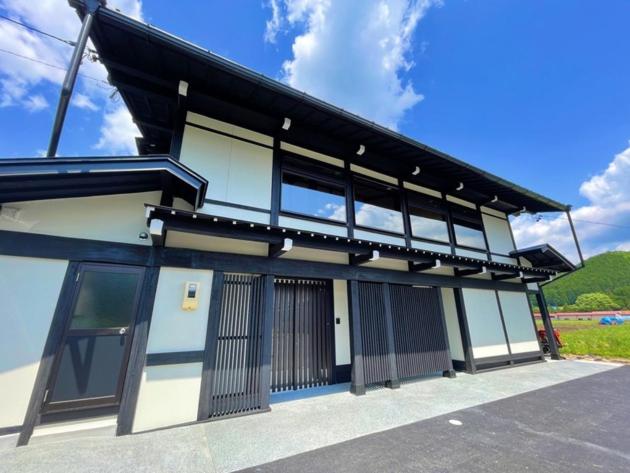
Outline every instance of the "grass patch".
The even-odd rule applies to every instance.
[[[630,359],[630,323],[616,326],[600,326],[569,331],[563,331],[560,326],[556,327],[561,331],[561,338],[564,346],[561,350],[561,354],[574,355],[586,355],[609,358],[619,358]]]
[[[578,330],[581,330],[593,328],[605,328],[605,326],[599,326],[599,319],[587,320],[562,320],[552,319],[553,326],[561,332],[561,336],[566,333]],[[544,329],[544,325],[541,319],[536,321],[538,329]]]

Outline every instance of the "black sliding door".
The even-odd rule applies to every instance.
[[[272,352],[272,372],[271,387],[272,391],[284,391],[326,385],[332,383],[333,355],[332,294],[330,282],[318,280],[286,279],[276,279],[274,287],[274,318]]]

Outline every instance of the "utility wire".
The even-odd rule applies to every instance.
[[[48,37],[64,43],[71,46],[76,46],[76,42],[71,40],[65,39],[44,31],[34,27],[11,18],[4,15],[0,14],[0,19],[8,21],[29,30]],[[92,53],[96,53],[96,51],[88,47],[88,51]]]
[[[49,63],[30,57],[8,50],[0,48],[0,52],[8,54],[27,60],[49,67],[64,71],[68,70],[66,67]],[[87,75],[80,72],[77,74],[83,77],[106,85],[113,88],[107,81]]]

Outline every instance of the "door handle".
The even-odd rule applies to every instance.
[[[127,328],[123,327],[124,328],[120,328],[119,333],[121,335],[122,335],[126,334],[127,330]]]

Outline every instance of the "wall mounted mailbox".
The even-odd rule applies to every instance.
[[[182,306],[182,310],[194,310],[198,308],[199,302],[199,298],[200,286],[199,282],[185,282],[184,295]]]

